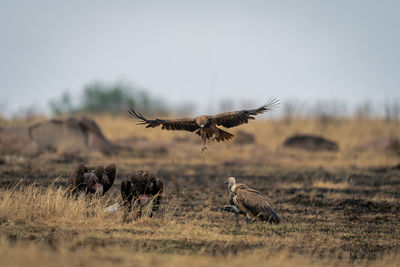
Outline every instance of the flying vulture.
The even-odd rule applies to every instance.
[[[101,166],[97,166],[91,167],[81,164],[71,173],[68,183],[70,191],[70,194],[78,198],[80,195],[89,196],[94,194],[103,195],[110,189],[113,184],[115,178],[116,170],[116,164],[111,164],[106,167]]]
[[[259,192],[253,189],[251,189],[245,185],[240,183],[236,183],[235,177],[229,177],[225,183],[228,185],[228,189],[230,193],[230,206],[225,206],[223,210],[234,212],[236,215],[236,221],[240,213],[245,213],[247,222],[253,219],[258,218],[263,221],[279,224],[281,220],[274,210],[268,198]]]
[[[203,152],[207,149],[205,145],[207,140],[214,140],[218,142],[228,140],[232,138],[234,134],[224,131],[216,126],[222,126],[226,128],[230,128],[245,124],[250,120],[255,120],[254,116],[274,109],[279,106],[279,100],[275,99],[271,99],[264,105],[256,109],[227,112],[214,115],[204,115],[193,118],[177,119],[159,119],[157,118],[153,120],[147,119],[141,114],[132,109],[129,110],[130,115],[135,119],[139,121],[138,125],[146,125],[146,128],[152,128],[161,126],[161,129],[168,130],[183,130],[193,132],[200,136],[203,142],[201,147]]]
[[[135,211],[135,217],[139,217],[142,215],[142,211],[148,208],[147,213],[152,218],[152,213],[158,209],[162,197],[163,187],[163,183],[161,179],[157,178],[153,175],[148,173],[148,171],[139,170],[134,174],[130,176],[128,180],[123,180],[121,184],[121,193],[123,201],[123,204],[126,208],[126,212],[125,216],[125,220],[131,211]]]

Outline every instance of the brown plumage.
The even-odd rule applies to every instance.
[[[97,166],[91,167],[80,164],[71,174],[69,178],[68,185],[71,195],[78,197],[81,195],[85,195],[86,196],[96,194],[104,195],[111,187],[115,179],[116,169],[116,164],[111,164],[106,167],[101,166]]]
[[[153,120],[146,119],[143,115],[131,109],[129,111],[130,115],[135,119],[139,120],[139,125],[146,125],[146,128],[152,128],[161,126],[161,129],[168,130],[181,130],[194,132],[201,137],[203,142],[202,147],[202,152],[206,149],[205,145],[207,140],[213,139],[218,142],[231,139],[234,135],[217,127],[218,126],[222,126],[226,128],[230,128],[245,124],[250,120],[255,120],[254,116],[276,108],[279,104],[278,99],[271,99],[264,105],[256,109],[227,112],[209,116],[205,115],[193,118],[177,119],[159,119],[157,118]]]
[[[229,205],[227,205],[223,206],[221,210],[224,211],[233,212],[235,215],[237,225],[238,224],[239,224],[239,214],[246,215],[240,208],[237,202],[236,203],[235,195],[233,192],[229,192]]]
[[[230,197],[231,205],[237,209],[237,217],[241,210],[246,215],[247,221],[257,218],[263,221],[279,224],[280,223],[280,219],[273,208],[269,200],[266,196],[255,190],[250,188],[243,184],[237,183],[234,177],[230,177],[226,182],[228,185],[228,189],[230,193]]]
[[[151,208],[148,215],[151,217],[153,212],[157,210],[160,204],[162,196],[163,188],[163,182],[158,178],[153,175],[148,173],[148,171],[139,170],[135,174],[130,176],[128,180],[123,180],[121,184],[121,193],[123,201],[123,205],[126,207],[126,211],[125,218],[134,209],[136,213],[134,217],[140,217],[143,209],[150,204]]]

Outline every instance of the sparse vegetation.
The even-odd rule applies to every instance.
[[[35,159],[1,154],[0,185],[0,259],[7,266],[41,265],[128,266],[171,266],[188,265],[238,266],[247,265],[270,266],[335,266],[365,265],[384,266],[396,266],[399,260],[400,244],[400,180],[399,155],[389,151],[366,151],[357,149],[359,145],[378,136],[400,136],[400,125],[394,120],[335,120],[322,127],[319,119],[255,121],[238,130],[254,135],[254,143],[238,144],[234,142],[211,144],[205,154],[200,154],[197,138],[185,138],[191,133],[142,129],[126,117],[102,115],[93,117],[111,143],[132,144],[130,149],[122,150],[109,159],[97,155],[75,161],[61,161],[47,153]],[[144,217],[127,223],[123,222],[123,213],[106,214],[104,207],[120,200],[120,181],[138,169],[148,169],[163,179],[165,187],[164,196],[160,209],[153,218]],[[242,216],[240,228],[236,226],[233,214],[220,212],[220,207],[226,203],[228,196],[224,181],[227,176],[232,176],[268,195],[282,220],[280,225],[272,225],[259,222],[246,224]],[[114,185],[104,197],[87,202],[81,199],[77,201],[65,197],[65,185],[67,174],[82,160],[91,165],[117,163],[117,177]],[[286,137],[296,133],[308,133],[322,135],[339,143],[340,149],[335,152],[306,152],[281,148]]]

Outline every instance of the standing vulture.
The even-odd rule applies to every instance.
[[[264,105],[256,109],[227,112],[214,115],[204,115],[193,118],[177,119],[159,119],[157,118],[153,120],[147,119],[141,114],[132,109],[128,110],[133,119],[138,120],[140,125],[146,125],[146,128],[153,128],[161,125],[161,129],[168,130],[183,130],[193,132],[200,136],[203,142],[201,147],[203,152],[207,149],[205,146],[207,140],[224,141],[231,139],[234,135],[217,127],[218,126],[222,126],[226,128],[230,128],[245,124],[250,120],[254,120],[256,115],[272,110],[280,105],[278,99],[271,99]]]
[[[243,184],[237,183],[234,177],[229,177],[225,183],[228,185],[228,189],[230,193],[230,201],[231,206],[225,206],[223,210],[235,212],[237,221],[238,220],[238,216],[242,211],[246,216],[247,223],[248,222],[253,219],[258,218],[263,221],[279,224],[281,220],[274,210],[268,198],[259,192],[255,190],[250,188]]]
[[[78,198],[80,195],[88,196],[96,194],[103,195],[111,188],[115,179],[116,169],[116,164],[111,164],[106,167],[101,166],[97,166],[91,167],[81,164],[71,173],[68,184],[70,190],[70,194]]]
[[[148,171],[139,170],[135,174],[130,176],[128,180],[123,180],[121,184],[121,193],[123,201],[123,205],[127,208],[126,209],[125,219],[132,210],[135,212],[135,217],[139,217],[142,215],[142,211],[148,208],[147,213],[152,218],[152,213],[158,209],[162,197],[163,187],[163,183],[161,179],[157,178],[153,175],[149,174]]]
[[[235,215],[237,225],[238,224],[239,224],[239,214],[246,215],[240,208],[235,199],[235,195],[233,192],[229,192],[229,205],[226,205],[220,210],[224,211],[233,212]]]

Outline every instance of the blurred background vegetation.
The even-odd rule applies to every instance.
[[[79,94],[73,94],[67,89],[59,96],[50,100],[48,104],[48,111],[41,110],[37,105],[33,104],[22,107],[10,116],[6,115],[7,102],[0,102],[0,120],[15,119],[33,119],[38,117],[85,114],[107,114],[128,116],[128,109],[133,108],[146,116],[167,116],[176,117],[196,116],[202,114],[212,114],[220,112],[253,108],[263,104],[268,100],[240,99],[235,99],[229,96],[219,101],[212,98],[206,103],[207,111],[200,111],[199,106],[205,103],[198,103],[199,99],[193,99],[172,103],[159,96],[152,95],[148,90],[125,81],[106,82],[102,81],[95,81],[84,86]],[[387,121],[400,121],[400,99],[392,98],[384,101],[362,100],[357,103],[351,103],[344,99],[337,99],[333,98],[306,100],[294,97],[287,99],[280,99],[281,105],[277,110],[266,114],[266,118],[282,119],[286,124],[298,119],[312,118],[320,120],[323,124],[335,120],[347,118],[364,119],[383,119]]]
[[[111,114],[126,113],[129,108],[133,107],[142,113],[147,114],[165,114],[170,113],[170,110],[162,99],[153,96],[145,90],[123,82],[107,83],[96,81],[84,87],[81,94],[78,98],[72,95],[67,91],[63,92],[61,96],[49,102],[49,107],[52,114],[55,115],[85,113],[93,114],[94,113],[109,113]]]
[[[189,116],[198,115],[198,107],[196,103],[190,101],[178,103],[168,103],[160,97],[154,96],[147,90],[133,85],[129,83],[120,81],[109,83],[99,81],[95,81],[85,86],[79,95],[72,95],[66,90],[58,97],[49,101],[49,108],[52,115],[55,116],[66,114],[78,114],[82,113],[91,114],[127,114],[128,108],[133,108],[143,114],[150,115],[166,115]],[[391,99],[381,103],[366,100],[354,105],[349,106],[345,100],[329,99],[322,99],[310,102],[294,98],[290,99],[281,100],[281,106],[276,112],[267,114],[270,117],[281,118],[288,123],[297,118],[316,118],[321,120],[321,122],[327,122],[334,119],[351,117],[360,119],[377,118],[383,118],[386,120],[400,120],[400,102],[395,99]],[[252,108],[262,104],[249,100],[241,100],[238,102],[231,98],[226,98],[218,103],[210,101],[209,106],[210,113]],[[39,114],[34,107],[28,107],[23,111],[18,114],[23,117],[31,117]]]

